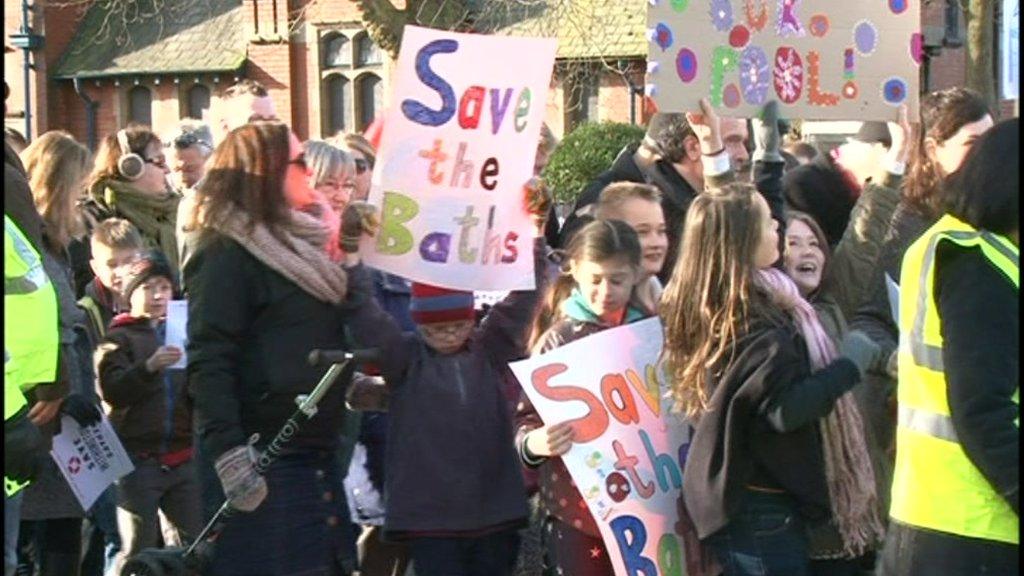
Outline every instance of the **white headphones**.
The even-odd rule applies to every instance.
[[[143,175],[145,167],[145,161],[141,156],[131,151],[126,130],[122,129],[117,132],[117,139],[120,149],[121,154],[118,160],[117,165],[118,171],[122,177],[130,181],[134,181],[138,179]]]

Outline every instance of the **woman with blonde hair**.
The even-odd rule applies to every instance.
[[[314,139],[310,139],[303,144],[305,160],[310,173],[310,187],[322,195],[333,210],[340,216],[354,195],[355,185],[353,178],[356,172],[355,164],[351,155],[344,150],[326,141]]]
[[[90,167],[90,153],[65,131],[51,131],[40,136],[21,153],[36,206],[45,224],[43,239],[47,254],[42,263],[47,275],[57,286],[60,352],[63,372],[57,376],[67,382],[71,393],[60,404],[60,412],[70,415],[81,425],[95,423],[100,417],[93,386],[94,379],[91,358],[91,344],[87,335],[85,314],[75,303],[68,244],[85,232],[75,207]],[[42,575],[78,575],[81,546],[81,529],[84,512],[55,464],[48,459],[38,480],[25,489],[20,518],[29,523],[24,532],[34,539],[35,562]],[[51,424],[44,426],[44,432],[59,433],[59,413]]]

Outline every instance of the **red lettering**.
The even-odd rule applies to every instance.
[[[599,399],[586,389],[570,385],[563,385],[555,387],[549,386],[549,380],[567,371],[568,367],[562,363],[556,363],[543,366],[535,370],[531,376],[531,383],[537,391],[546,398],[559,402],[570,401],[580,401],[587,405],[588,411],[586,415],[570,421],[575,433],[574,443],[587,443],[601,436],[606,430],[609,424],[608,416]]]
[[[477,129],[482,115],[484,98],[486,93],[485,88],[480,86],[472,86],[465,91],[460,101],[459,106],[459,125],[464,129]]]
[[[639,424],[639,416],[636,405],[625,378],[618,374],[609,374],[602,377],[601,386],[602,398],[612,416],[619,422],[623,424]],[[615,391],[620,402],[616,402]]]

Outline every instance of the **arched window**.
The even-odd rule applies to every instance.
[[[362,33],[355,39],[356,47],[356,66],[378,65],[382,63],[382,56],[379,48],[366,33]]]
[[[348,103],[350,100],[349,90],[350,91],[349,81],[341,75],[336,74],[329,77],[326,83],[326,89],[328,121],[327,133],[332,134],[342,131],[346,131],[350,125],[347,118]]]
[[[383,106],[383,85],[380,77],[371,73],[360,76],[358,95],[359,125],[360,130],[365,129],[374,119]]]
[[[187,103],[188,117],[199,119],[203,118],[203,111],[210,109],[210,99],[211,97],[209,88],[201,84],[195,84],[188,90]]]
[[[324,68],[347,67],[351,67],[352,63],[352,55],[348,39],[339,33],[328,37],[325,41],[325,55]]]
[[[152,108],[151,104],[152,100],[151,92],[149,88],[142,86],[135,86],[129,92],[129,121],[150,126],[152,125]]]

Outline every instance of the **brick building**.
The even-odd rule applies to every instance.
[[[280,116],[290,123],[300,138],[329,136],[340,130],[362,130],[385,105],[392,63],[367,35],[354,2],[345,0],[162,0],[160,10],[144,16],[157,0],[125,2],[35,2],[29,12],[30,29],[42,37],[42,45],[33,52],[33,68],[29,71],[32,135],[54,128],[66,129],[82,141],[93,142],[133,120],[151,124],[159,134],[183,117],[198,117],[238,78],[254,78],[268,87]],[[480,16],[477,29],[501,33],[559,37],[558,59],[548,98],[546,121],[558,137],[583,121],[646,122],[650,113],[640,105],[646,57],[646,0],[574,0],[553,5],[508,3],[517,8]],[[922,29],[925,33],[928,56],[922,70],[923,91],[964,84],[966,59],[961,42],[965,35],[955,9],[947,9],[947,2],[935,1],[922,6]],[[5,78],[11,89],[5,125],[24,132],[23,50],[5,54]],[[11,40],[20,31],[22,0],[5,0],[5,35]],[[139,13],[112,13],[111,6],[135,6]],[[1003,102],[1003,115],[1012,114],[1013,102]]]

